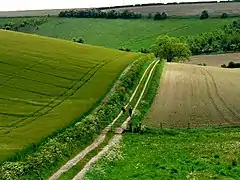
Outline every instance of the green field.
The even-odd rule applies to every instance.
[[[47,136],[50,135],[57,130],[65,127],[77,118],[85,113],[105,95],[111,87],[118,76],[125,67],[139,57],[139,54],[129,53],[87,45],[82,45],[67,41],[44,37],[0,30],[0,108],[0,160],[2,161],[17,152],[23,149],[32,143],[37,143]]]
[[[240,169],[239,163],[240,163],[239,141],[240,136],[239,132],[240,128],[226,128],[224,129],[171,129],[160,130],[152,129],[142,135],[136,134],[124,134],[122,143],[111,150],[98,162],[94,166],[85,176],[85,180],[101,180],[106,179],[110,180],[117,179],[139,180],[152,179],[179,179],[183,180],[192,179],[207,180],[212,179],[227,180],[239,179]]]
[[[182,36],[195,35],[204,32],[210,31],[217,28],[230,23],[234,20],[234,18],[224,19],[209,19],[204,21],[196,19],[173,19],[162,21],[144,20],[123,20],[119,19],[115,20],[99,19],[63,18],[50,17],[47,23],[40,25],[38,30],[36,30],[36,27],[32,27],[20,29],[21,31],[39,34],[40,35],[71,40],[75,37],[83,37],[87,44],[99,45],[111,48],[118,48],[122,47],[129,48],[133,50],[138,50],[143,47],[147,48],[152,45],[155,40],[159,35],[164,34],[168,34],[174,36]],[[0,25],[10,21],[14,22],[18,22],[22,18],[0,18]]]

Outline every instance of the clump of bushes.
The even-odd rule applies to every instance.
[[[228,18],[228,14],[227,13],[223,13],[221,16],[222,19]]]
[[[183,37],[181,39],[182,41],[187,43],[188,44],[193,55],[206,54],[216,52],[236,52],[240,51],[240,21],[233,21],[231,24],[223,26],[223,27],[210,32],[202,33],[198,35],[193,36]]]
[[[73,38],[73,42],[82,43],[84,43],[85,42],[83,38],[81,37],[77,38]]]
[[[228,65],[224,64],[221,65],[222,68],[240,68],[240,63],[236,63],[232,61],[231,62],[230,61]]]
[[[137,13],[126,10],[122,12],[117,11],[115,10],[103,11],[99,9],[95,9],[77,10],[73,9],[71,10],[61,11],[58,16],[61,17],[65,17],[72,18],[70,17],[81,18],[98,18],[115,19],[119,19],[117,18],[124,19],[140,19],[142,18],[142,14],[141,13]]]
[[[150,53],[150,50],[145,48],[142,48],[137,51],[145,54]]]
[[[40,25],[41,25],[47,22],[47,18],[41,17],[43,18],[29,18],[14,22],[10,21],[6,23],[1,26],[0,27],[2,29],[16,31],[18,31],[25,27],[34,27],[38,30]]]
[[[162,13],[157,12],[154,16],[154,20],[163,20],[167,19],[168,16],[166,12],[162,12]]]
[[[204,10],[204,12],[203,10],[200,16],[200,19],[203,20],[204,19],[208,19],[209,17],[208,11]]]
[[[140,58],[139,60],[135,61],[126,74],[121,77],[119,82],[111,93],[93,112],[77,123],[67,128],[63,131],[58,134],[54,137],[48,139],[35,149],[33,153],[19,157],[19,158],[14,160],[5,162],[1,165],[0,169],[1,179],[46,179],[48,175],[41,172],[45,172],[46,168],[49,173],[53,170],[57,169],[57,167],[62,165],[61,162],[73,156],[73,152],[79,151],[79,149],[83,149],[86,145],[93,141],[94,138],[101,133],[101,132],[117,115],[121,110],[122,104],[125,104],[135,86],[140,78],[146,64],[147,63],[154,58],[151,54]]]
[[[120,52],[121,51],[131,52],[131,49],[129,48],[119,48]]]

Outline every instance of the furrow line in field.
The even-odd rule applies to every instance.
[[[206,69],[204,67],[204,69],[210,77],[213,83],[214,89],[216,94],[220,100],[223,104],[228,110],[229,111],[231,112],[233,116],[239,120],[240,120],[240,119],[236,114],[228,105],[226,102],[219,93],[216,81],[212,74]]]
[[[14,76],[20,79],[28,80],[34,82],[46,85],[48,85],[52,86],[66,89],[70,87],[59,85],[54,84],[41,81],[32,79],[31,78],[27,78],[19,75],[16,75]],[[11,76],[10,74],[6,73],[0,72],[0,74],[2,74],[6,75]]]
[[[65,91],[59,96],[50,102],[45,106],[32,113],[32,117],[22,119],[7,127],[11,127],[18,128],[22,126],[26,125],[26,123],[19,125],[17,125],[25,121],[29,121],[28,122],[27,124],[46,114],[59,105],[69,97],[71,96],[85,84],[98,72],[98,70],[105,66],[108,63],[113,60],[109,60],[105,62],[103,63],[105,64],[100,64],[104,62],[101,62],[97,65],[96,65],[94,69],[92,69],[85,73],[85,75],[80,78],[78,82],[74,82],[71,86],[70,88]],[[83,79],[84,78],[88,76],[89,75],[90,77],[84,81],[82,81]],[[12,129],[7,132],[9,133],[14,129]],[[93,73],[89,73],[93,70],[95,71]],[[78,83],[81,82],[81,83],[79,86]]]
[[[117,117],[104,129],[100,135],[96,138],[94,142],[82,151],[79,154],[69,161],[63,166],[55,173],[48,179],[51,180],[57,180],[63,173],[68,171],[69,170],[84,158],[88,153],[96,148],[104,141],[106,137],[106,133],[108,133],[111,129],[111,128],[115,123],[121,116],[122,114],[122,110]],[[129,106],[129,105],[135,96],[143,80],[147,73],[150,68],[156,61],[153,61],[148,67],[143,74],[138,84],[128,102],[126,106],[126,107]]]
[[[222,119],[224,119],[226,122],[231,123],[228,119],[227,121],[227,117],[226,119],[223,113],[219,108],[212,95],[210,88],[211,88],[209,82],[207,75],[202,69],[201,67],[200,71],[204,77],[205,79],[207,89],[207,93],[211,102],[212,103],[214,107],[217,111]]]

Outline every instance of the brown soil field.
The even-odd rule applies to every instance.
[[[231,61],[240,63],[240,53],[231,53],[227,54],[211,55],[207,55],[193,56],[189,59],[191,60],[185,63],[190,64],[201,64],[205,63],[208,66],[214,66],[221,67],[222,63],[223,64],[229,65],[227,64]]]
[[[234,14],[239,14],[240,12],[240,2],[236,2],[232,3],[213,3],[191,4],[184,4],[166,5],[141,6],[143,7],[135,6],[137,7],[118,8],[114,9],[120,11],[127,10],[135,12],[139,12],[147,15],[149,13],[161,12],[165,11],[171,16],[195,16],[201,14],[202,10],[206,10],[208,11],[210,15],[220,15],[225,12],[225,13]],[[48,10],[39,10],[17,11],[10,11],[6,12],[0,11],[0,17],[10,17],[29,16],[43,16],[48,14],[54,16],[58,15],[61,11],[65,10],[63,9],[50,9]],[[80,8],[75,8],[78,9],[82,9]]]
[[[121,8],[115,9],[120,11],[127,10],[128,10],[145,14],[157,12],[162,12],[166,11],[170,16],[193,16],[201,14],[202,10],[206,10],[208,11],[210,15],[220,15],[225,12],[225,13],[234,14],[239,14],[240,12],[240,3],[205,3],[201,4],[186,4],[166,5],[159,5],[151,6],[135,7]]]
[[[228,69],[206,66],[206,67],[195,65],[171,63],[167,63],[164,72],[158,91],[147,118],[144,123],[148,126],[153,127],[173,128],[176,127],[180,128],[184,127],[203,127],[225,125],[235,125],[240,124],[240,69]]]

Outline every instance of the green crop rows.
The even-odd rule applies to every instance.
[[[197,19],[171,19],[163,21],[143,20],[123,20],[119,19],[115,20],[97,19],[66,18],[49,17],[51,18],[47,18],[47,22],[39,26],[39,28],[29,26],[29,27],[20,28],[19,31],[34,33],[41,35],[46,36],[64,39],[71,40],[75,37],[83,37],[87,44],[91,44],[103,46],[110,48],[117,48],[117,49],[122,47],[129,48],[132,50],[138,50],[141,48],[147,48],[152,45],[155,40],[159,35],[163,34],[167,34],[175,36],[182,36],[195,35],[204,32],[210,31],[219,27],[223,26],[232,22],[236,18],[222,19],[210,19],[202,21]],[[0,26],[8,22],[19,22],[27,19],[21,18],[0,18]]]
[[[0,103],[4,105],[0,107],[0,142],[1,146],[0,155],[0,160],[4,160],[16,152],[25,148],[32,143],[38,143],[45,137],[51,134],[57,130],[65,127],[72,121],[86,112],[101,98],[107,93],[114,80],[118,77],[119,73],[130,63],[140,55],[132,53],[127,53],[86,45],[80,45],[75,43],[18,33],[4,31],[0,31],[0,39],[1,43],[0,48]]]

